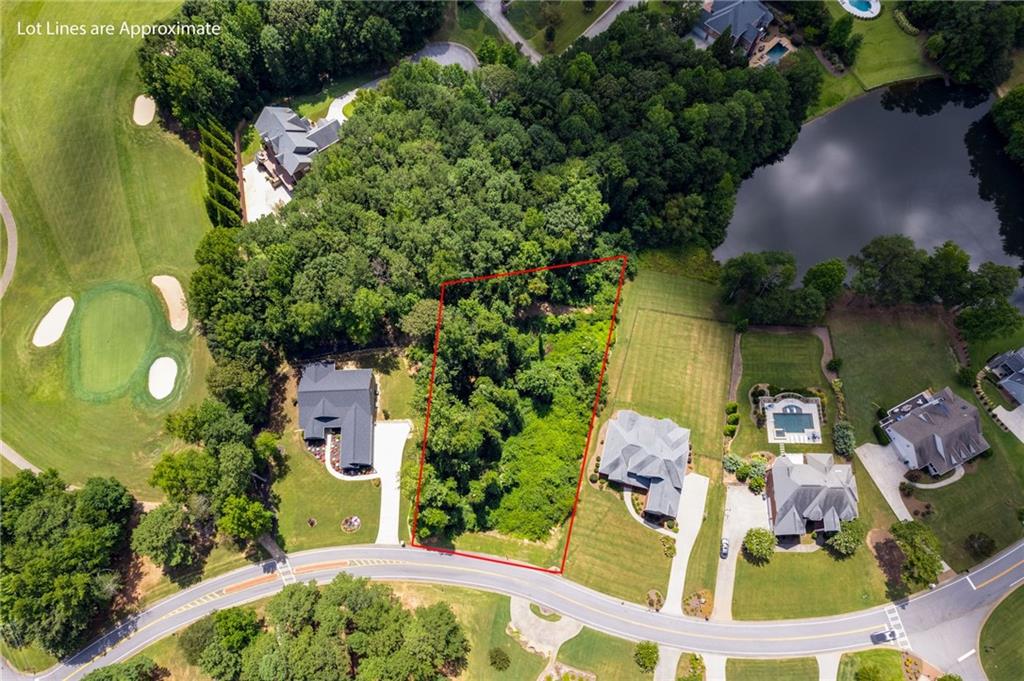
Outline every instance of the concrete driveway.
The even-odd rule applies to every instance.
[[[376,544],[399,544],[400,502],[400,473],[404,446],[411,432],[411,421],[385,421],[376,423],[374,427],[374,467],[380,477],[381,487],[380,520]]]
[[[726,493],[726,504],[723,531],[723,536],[729,538],[730,548],[728,558],[719,561],[714,597],[713,619],[717,620],[732,621],[731,609],[737,560],[741,553],[743,539],[747,531],[754,528],[769,528],[768,503],[759,495],[754,494],[744,485],[728,485]]]
[[[694,473],[690,473],[684,476],[683,487],[678,508],[677,519],[679,526],[675,536],[676,553],[672,561],[669,585],[666,593],[663,611],[669,614],[682,615],[682,598],[689,557],[702,523],[709,484],[709,479],[705,476]]]
[[[243,174],[244,196],[247,220],[250,222],[264,216],[275,212],[278,208],[291,200],[291,196],[284,186],[273,187],[266,174],[259,170],[257,163],[253,161],[243,167]]]
[[[904,475],[907,469],[891,446],[887,446],[871,443],[866,443],[856,448],[856,453],[874,482],[899,520],[912,520],[913,517],[904,504],[899,489],[900,483],[905,480]]]
[[[1019,406],[1012,411],[1006,410],[1003,406],[999,406],[994,409],[995,414],[1018,440],[1024,443],[1024,406]]]

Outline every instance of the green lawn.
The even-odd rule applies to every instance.
[[[841,374],[845,384],[849,412],[857,431],[858,442],[871,441],[876,408],[880,405],[891,406],[925,388],[936,390],[949,386],[966,399],[977,404],[971,389],[957,385],[955,363],[943,326],[929,314],[904,312],[884,316],[868,312],[855,314],[847,311],[829,317],[835,351],[845,361]],[[1024,528],[1016,519],[1016,510],[1024,506],[1024,458],[1020,444],[1013,436],[998,429],[984,412],[981,417],[984,434],[991,446],[991,454],[976,459],[977,470],[953,485],[935,490],[915,490],[915,497],[933,504],[934,513],[925,519],[943,542],[943,557],[954,569],[962,570],[978,561],[964,551],[963,542],[972,532],[983,532],[994,538],[999,550],[1024,535]],[[1013,337],[993,340],[972,350],[976,367],[997,348],[1019,347],[1022,333]],[[892,358],[899,358],[899,371],[892,371]]]
[[[209,359],[201,339],[182,333],[173,341],[174,355],[183,364],[179,391],[160,404],[129,394],[103,401],[80,400],[72,391],[72,334],[47,349],[34,348],[30,341],[36,324],[58,298],[71,294],[79,303],[91,289],[116,281],[135,287],[160,306],[149,277],[169,273],[185,283],[194,266],[193,249],[209,223],[202,205],[203,183],[201,162],[179,138],[160,129],[158,121],[142,129],[131,122],[133,99],[143,90],[137,76],[136,42],[123,37],[36,38],[16,35],[16,22],[109,23],[152,23],[174,12],[176,2],[135,4],[11,3],[3,4],[2,98],[18,106],[4,106],[0,134],[5,166],[0,185],[16,219],[20,235],[17,271],[4,300],[4,322],[0,331],[0,408],[4,414],[3,439],[39,467],[55,466],[75,484],[98,472],[112,471],[141,498],[158,499],[160,495],[146,484],[150,468],[170,439],[161,432],[166,412],[203,398]],[[124,366],[106,375],[110,380],[124,375]],[[119,341],[107,335],[116,354]],[[75,310],[69,331],[82,310]]]
[[[544,36],[546,24],[541,11],[543,4],[532,0],[516,0],[508,6],[506,17],[522,37],[543,54],[557,54],[563,51],[573,42],[612,4],[610,0],[597,0],[595,7],[589,13],[585,10],[582,3],[571,0],[559,0],[550,4],[557,4],[562,19],[556,28],[556,35],[552,44],[548,45]]]
[[[493,679],[497,681],[535,681],[545,665],[544,658],[528,651],[515,639],[507,633],[510,617],[510,598],[504,595],[450,586],[403,583],[390,584],[408,607],[426,606],[438,602],[446,602],[451,605],[470,642],[470,652],[465,670],[457,678],[469,681],[480,679]],[[488,651],[496,646],[508,654],[511,664],[507,670],[498,672],[489,666]]]
[[[149,657],[168,673],[166,678],[176,681],[213,681],[210,677],[197,667],[188,663],[178,645],[180,631],[162,639],[152,644],[141,651],[138,655]]]
[[[498,44],[506,42],[505,38],[494,24],[473,4],[467,4],[463,6],[455,0],[449,0],[442,26],[431,38],[431,42],[453,42],[463,44],[476,52],[485,38],[490,38]]]
[[[883,2],[883,11],[877,18],[870,20],[854,20],[854,32],[865,37],[856,62],[842,77],[834,77],[822,68],[825,79],[819,100],[807,114],[812,118],[828,111],[869,90],[896,82],[939,75],[939,71],[923,54],[923,36],[911,36],[903,32],[896,23],[893,14],[895,2]],[[834,0],[825,3],[834,21],[846,15],[845,10]],[[809,50],[802,50],[807,57],[814,58]]]
[[[1018,49],[1013,52],[1013,69],[1010,77],[997,90],[1001,96],[1013,88],[1024,84],[1024,49]]]
[[[1024,588],[1018,587],[1011,595],[1002,601],[990,615],[985,623],[981,633],[979,650],[982,663],[990,681],[1013,681],[1020,678],[1024,665]]]
[[[35,643],[28,646],[17,648],[10,646],[4,639],[0,637],[0,654],[16,669],[24,673],[31,673],[43,671],[57,663],[57,659],[46,652]]]
[[[212,578],[269,557],[259,545],[251,545],[248,552],[241,552],[231,541],[215,545],[197,571],[191,574],[179,576],[178,582],[173,582],[163,574],[155,584],[145,586],[141,591],[141,598],[137,604],[139,608],[152,604],[176,592],[194,580],[196,582]]]
[[[876,649],[853,653],[842,654],[838,672],[837,681],[856,681],[856,672],[865,666],[873,666],[878,668],[882,675],[879,681],[902,681],[904,677],[902,669],[901,655],[898,651],[889,649]]]
[[[726,663],[726,674],[729,681],[775,681],[782,678],[788,681],[816,681],[818,677],[818,666],[815,658],[799,658],[776,660],[761,660],[729,658]]]
[[[837,560],[824,550],[808,553],[776,553],[768,565],[753,565],[741,556],[737,562],[732,611],[735,619],[758,620],[816,617],[852,611],[887,602],[884,577],[867,547],[861,547],[854,556],[844,560]]]
[[[690,430],[699,469],[705,457],[709,462],[699,471],[715,479],[714,468],[721,456],[724,405],[728,387],[733,333],[730,326],[717,320],[717,289],[711,284],[657,269],[659,257],[643,258],[638,276],[624,287],[615,342],[609,359],[607,404],[599,417],[602,424],[617,410],[627,408],[649,416],[669,417]],[[670,562],[664,555],[657,535],[630,518],[620,495],[608,489],[600,490],[585,482],[570,547],[566,571],[570,578],[597,589],[633,601],[643,601],[648,589],[655,588],[665,593]],[[713,543],[705,537],[697,541],[701,551],[694,550],[690,563],[710,572],[710,581],[713,586],[717,555],[717,535]],[[702,535],[714,530],[724,497],[714,485],[709,493],[708,518],[702,530]],[[600,449],[596,438],[590,456]]]
[[[752,330],[742,335],[741,350],[743,362],[742,376],[737,394],[741,418],[740,427],[730,449],[737,454],[747,455],[756,451],[778,451],[778,445],[769,445],[765,428],[758,429],[751,415],[748,393],[755,384],[768,383],[783,388],[801,389],[815,387],[825,392],[824,408],[827,422],[822,425],[823,443],[815,445],[787,445],[787,451],[831,452],[831,428],[835,418],[835,407],[827,379],[821,372],[820,363],[823,350],[821,340],[809,332],[781,334]]]
[[[618,681],[648,681],[652,675],[643,673],[633,660],[634,643],[586,628],[584,628],[579,634],[562,645],[558,653],[558,661],[576,668],[596,674],[597,678]]]

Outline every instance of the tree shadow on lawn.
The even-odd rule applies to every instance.
[[[910,591],[902,579],[901,573],[902,567],[906,559],[904,554],[890,534],[886,531],[870,541],[871,549],[885,578],[886,584],[886,597],[892,601],[899,601],[909,596]]]

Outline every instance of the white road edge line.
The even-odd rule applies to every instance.
[[[964,654],[957,658],[957,662],[962,662],[976,653],[976,649],[972,649]]]

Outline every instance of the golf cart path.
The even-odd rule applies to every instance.
[[[7,237],[7,254],[2,273],[0,276],[0,299],[4,294],[13,278],[18,252],[18,236],[15,222],[6,199],[0,194],[0,215],[2,215]]]

